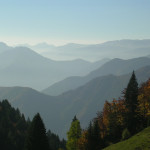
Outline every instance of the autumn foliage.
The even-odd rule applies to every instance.
[[[143,83],[139,89],[138,101],[139,103],[139,111],[141,115],[143,120],[142,119],[143,123],[143,126],[146,127],[148,125],[150,125],[149,123],[150,119],[150,78],[147,82]]]
[[[141,85],[139,89],[137,84],[136,82],[136,78],[133,71],[133,74],[126,89],[124,91],[122,97],[117,100],[115,98],[112,102],[106,101],[103,108],[103,111],[97,113],[97,115],[89,125],[87,129],[83,131],[81,136],[78,141],[79,149],[80,150],[88,150],[93,149],[90,147],[89,143],[92,143],[92,139],[89,138],[89,134],[92,138],[91,132],[92,133],[91,131],[94,127],[94,123],[96,119],[98,122],[99,129],[97,129],[99,133],[99,145],[98,143],[99,150],[104,148],[112,143],[114,143],[127,138],[124,138],[125,131],[128,131],[128,135],[133,135],[143,129],[149,125],[150,125],[150,79],[146,82]],[[96,150],[97,148],[96,147],[92,150]],[[132,80],[134,77],[134,81]],[[131,130],[134,129],[134,131]]]

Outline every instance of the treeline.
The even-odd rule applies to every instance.
[[[20,113],[19,109],[15,109],[11,106],[7,100],[3,100],[0,104],[0,149],[3,150],[65,150],[66,142],[65,140],[60,140],[59,137],[50,131],[46,132],[45,126],[39,113],[35,115],[32,121],[29,119],[26,120],[23,114]]]
[[[122,97],[117,100],[115,99],[111,102],[106,101],[103,108],[103,111],[97,113],[97,115],[89,124],[88,128],[84,130],[81,130],[80,124],[78,119],[73,119],[70,129],[67,134],[68,136],[67,146],[67,150],[100,150],[107,146],[120,141],[128,138],[137,133],[146,127],[150,125],[150,79],[139,87],[134,72],[133,73],[128,84],[126,89],[122,92]]]
[[[128,138],[150,125],[150,79],[139,87],[134,73],[134,71],[126,88],[122,93],[122,97],[116,100],[115,98],[112,102],[106,101],[103,108],[103,111],[97,113],[97,115],[89,124],[87,128],[83,130],[81,129],[79,120],[75,116],[72,121],[69,131],[67,133],[67,144],[65,140],[60,140],[59,137],[50,131],[46,132],[45,126],[39,113],[35,115],[32,121],[29,119],[26,120],[23,114],[21,114],[19,110],[12,107],[7,100],[3,100],[0,104],[0,149],[3,150],[67,150],[100,150],[107,146],[120,141]]]

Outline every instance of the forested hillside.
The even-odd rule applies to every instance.
[[[42,150],[40,149],[46,150],[57,150],[60,148],[64,149],[65,150],[65,144],[66,144],[65,140],[60,140],[58,136],[59,135],[56,135],[49,130],[48,130],[47,134],[46,131],[45,126],[39,114],[35,115],[32,121],[31,122],[29,118],[26,120],[24,116],[24,115],[20,113],[19,109],[15,109],[11,106],[7,100],[2,100],[4,101],[0,102],[0,149],[3,150],[25,150],[34,149],[36,144],[37,147],[36,150]],[[45,149],[44,149],[45,145],[45,144],[44,140],[45,141],[47,141],[47,147],[50,147]],[[40,147],[41,145],[42,147],[42,148]],[[42,141],[43,139],[43,142],[40,141]]]
[[[8,99],[14,108],[18,107],[25,116],[29,116],[32,118],[36,112],[40,113],[45,123],[46,127],[51,129],[54,132],[58,134],[62,137],[66,137],[66,132],[69,127],[70,121],[74,115],[77,115],[81,123],[81,127],[86,127],[88,122],[93,118],[98,110],[102,110],[105,100],[110,100],[114,98],[121,96],[121,91],[126,87],[132,73],[120,76],[109,75],[96,78],[89,82],[83,86],[78,88],[75,90],[69,91],[59,96],[55,97],[49,96],[39,92],[30,88],[16,87],[0,87],[0,95],[1,99]],[[145,81],[150,77],[150,67],[148,66],[140,69],[135,72],[137,76],[138,82],[140,84]]]
[[[69,130],[67,133],[67,144],[65,140],[60,140],[58,136],[54,134],[49,130],[46,132],[45,126],[41,117],[39,113],[34,116],[32,121],[29,119],[26,120],[23,114],[21,114],[19,110],[12,107],[7,100],[3,100],[0,104],[0,145],[2,150],[17,150],[32,149],[38,147],[35,149],[56,150],[62,149],[73,150],[71,149],[80,150],[100,150],[110,145],[127,139],[133,136],[132,138],[124,142],[111,146],[116,148],[125,143],[127,147],[129,143],[133,141],[136,143],[139,140],[137,147],[145,148],[149,147],[148,142],[143,142],[145,138],[146,141],[148,136],[145,131],[150,131],[147,129],[138,134],[137,133],[150,125],[150,119],[149,115],[150,111],[150,104],[149,100],[150,94],[150,79],[138,86],[137,80],[134,71],[131,77],[127,86],[124,90],[121,97],[118,99],[113,99],[113,101],[106,101],[104,105],[103,110],[98,112],[96,117],[92,119],[87,128],[82,129],[79,121],[76,116],[73,119]],[[131,147],[135,147],[134,143]],[[136,136],[133,135],[137,134]]]
[[[150,18],[150,0],[0,0],[0,150],[105,150],[141,150],[150,149],[150,134],[145,132],[150,132]]]
[[[139,86],[138,85],[134,71],[125,90],[124,88],[123,95],[119,99],[115,99],[111,102],[106,101],[102,111],[98,112],[96,117],[91,121],[86,129],[82,131],[82,133],[77,130],[80,126],[76,128],[75,133],[79,136],[71,136],[68,133],[68,141],[69,146],[68,150],[72,150],[72,147],[76,147],[76,149],[83,150],[100,150],[110,145],[112,145],[105,149],[112,149],[119,150],[119,148],[124,149],[149,149],[150,145],[148,141],[149,141],[149,132],[149,128],[138,134],[137,133],[150,125],[150,115],[149,117],[150,109],[150,103],[149,99],[150,95],[150,79],[146,82]],[[119,143],[115,145],[112,144],[116,143],[120,141],[123,141],[131,137],[132,136],[132,138],[124,142]],[[74,129],[72,129],[74,120],[73,120],[70,128],[69,133]],[[69,144],[71,140],[73,144]]]

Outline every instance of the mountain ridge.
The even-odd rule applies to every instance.
[[[79,59],[70,61],[55,61],[42,56],[34,51],[28,48],[24,47],[10,47],[10,49],[5,50],[1,53],[0,54],[0,85],[3,86],[25,86],[34,88],[38,90],[41,90],[48,86],[65,78],[74,75],[85,75],[96,68],[100,66],[101,66],[101,64],[106,62],[107,60],[94,63],[93,63]],[[1,46],[0,49],[2,48]]]
[[[72,89],[72,90],[77,88],[85,84],[89,81],[99,76],[101,76],[109,74],[120,75],[128,73],[134,70],[136,70],[147,65],[150,65],[150,58],[144,57],[138,57],[140,58],[135,58],[127,60],[125,60],[117,58],[111,60],[107,62],[97,69],[89,73],[88,75],[80,77],[81,76],[76,76],[67,78],[61,81],[54,84],[43,90],[41,91],[44,93],[50,95],[56,96],[65,92],[68,90]]]
[[[12,106],[17,107],[24,113],[26,117],[30,116],[31,118],[36,112],[40,112],[43,119],[46,125],[46,127],[50,128],[62,137],[65,137],[67,131],[69,127],[71,121],[74,115],[77,115],[81,122],[81,126],[85,128],[89,121],[96,115],[97,111],[101,111],[103,107],[105,100],[112,100],[113,98],[117,98],[121,95],[121,91],[126,87],[131,75],[131,73],[119,76],[109,75],[95,78],[89,82],[82,86],[74,90],[69,91],[58,96],[49,96],[34,90],[30,88],[23,88],[19,89],[19,87],[15,87],[16,89],[12,88],[6,89],[8,88],[0,88],[0,99],[7,99],[11,102]],[[145,67],[141,68],[135,72],[137,76],[139,83],[146,81],[150,76],[150,65]],[[21,95],[20,92],[24,92]]]
[[[149,54],[150,46],[150,39],[137,40],[132,40],[128,39],[124,40],[108,41],[103,43],[97,44],[86,44],[70,43],[60,46],[56,46],[52,47],[51,44],[49,48],[47,46],[45,49],[45,46],[37,48],[31,46],[34,50],[39,52],[40,53],[44,56],[51,58],[58,59],[56,60],[62,59],[60,60],[71,59],[82,58],[82,59],[95,61],[104,58],[108,58],[112,59],[116,57],[124,59],[129,59],[135,57],[145,56]],[[142,53],[141,51],[142,49]]]

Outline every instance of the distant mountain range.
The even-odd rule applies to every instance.
[[[94,70],[109,60],[110,59],[104,59],[93,63],[79,59],[70,61],[55,61],[42,56],[41,55],[26,47],[10,47],[3,43],[0,43],[0,85],[3,86],[21,86],[30,87],[34,88],[38,90],[42,90],[43,89],[54,83],[64,79],[65,78],[73,75],[85,75]]]
[[[34,51],[26,47],[15,47],[15,48],[8,46],[4,43],[0,43],[0,86],[21,86],[30,87],[38,90],[42,90],[50,86],[59,81],[61,81],[68,77],[70,78],[65,81],[65,88],[64,85],[64,81],[62,82],[62,86],[59,86],[58,83],[50,88],[47,92],[43,91],[48,94],[57,95],[69,90],[74,89],[86,83],[93,78],[87,77],[81,81],[77,79],[73,81],[73,87],[72,84],[72,76],[84,76],[91,72],[91,71],[95,70],[110,60],[111,59],[103,59],[94,63],[79,59],[67,61],[55,61],[42,56]],[[136,57],[136,55],[142,55],[149,54],[150,40],[123,40],[119,41],[106,42],[102,44],[92,45],[70,44],[63,46],[57,47],[56,54],[62,55],[68,52],[71,54],[77,53],[81,56],[86,56],[87,55],[91,56],[95,58],[100,58],[101,54],[104,56],[110,56],[116,55],[117,58],[121,53],[124,57],[127,53],[131,57]],[[46,44],[41,44],[36,46],[41,48]],[[48,49],[49,47],[47,44],[45,47]],[[53,54],[51,50],[50,54]],[[51,48],[54,47],[56,46],[51,46]],[[107,53],[108,55],[104,55]],[[106,74],[101,74],[104,75]]]
[[[59,46],[49,45],[45,43],[41,43],[33,46],[27,45],[27,46],[41,54],[46,57],[52,58],[58,60],[70,60],[79,58],[87,60],[92,60],[94,61],[99,60],[103,58],[112,58],[110,59],[117,58],[128,59],[138,57],[145,56],[149,54],[150,52],[150,39],[146,39],[144,40],[123,40],[111,41],[100,44],[88,44],[90,45],[83,44],[79,44],[71,43],[61,46]]]
[[[102,76],[110,74],[117,75],[121,75],[126,74],[134,70],[136,70],[142,67],[150,65],[150,58],[146,57],[138,57],[140,58],[135,58],[127,60],[117,59],[115,59],[111,60],[100,67],[97,70],[93,71],[86,76],[83,77],[75,76],[67,78],[66,79],[56,83],[49,87],[43,90],[42,92],[46,94],[56,96],[61,94],[67,91],[75,89],[83,85],[96,77]]]
[[[139,84],[147,80],[150,76],[150,58],[148,58],[150,44],[150,40],[122,40],[120,41],[114,41],[96,45],[89,45],[71,44],[58,48],[59,54],[64,54],[68,51],[70,51],[70,55],[78,54],[74,57],[81,55],[81,56],[85,55],[85,58],[91,58],[98,59],[108,54],[115,58],[111,60],[106,59],[92,63],[81,59],[66,61],[56,61],[46,58],[26,47],[10,47],[3,43],[0,43],[0,99],[8,99],[14,107],[18,107],[25,116],[33,117],[38,112],[40,113],[47,127],[51,129],[53,132],[58,133],[61,137],[65,137],[71,121],[75,114],[80,119],[82,127],[85,127],[92,118],[96,115],[97,111],[102,110],[105,100],[111,100],[120,96],[121,96],[121,91],[126,87],[133,70],[135,70]],[[31,88],[34,88],[40,90],[50,86],[52,86],[44,91],[46,95]],[[128,57],[132,57],[132,59],[125,60],[116,58],[119,56]],[[148,55],[145,57],[133,58],[139,55]],[[57,95],[58,96],[51,96],[47,94]],[[67,50],[66,46],[70,48]],[[16,86],[14,87],[8,87],[10,86]],[[19,87],[21,86],[27,86],[25,87]]]
[[[81,122],[82,127],[85,127],[88,123],[96,114],[96,112],[102,110],[105,100],[112,100],[113,98],[117,98],[121,95],[121,91],[126,87],[130,77],[131,73],[119,76],[109,75],[98,77],[85,84],[85,85],[71,91],[69,91],[61,95],[53,97],[51,96],[45,95],[41,93],[30,88],[12,87],[11,88],[3,87],[0,88],[0,95],[1,99],[8,99],[14,107],[18,107],[26,116],[32,117],[36,112],[40,112],[46,124],[46,126],[56,133],[58,133],[61,137],[65,136],[68,129],[71,121],[74,115],[77,115]],[[150,66],[147,66],[140,69],[135,72],[139,82],[140,83],[147,80],[150,76]]]

